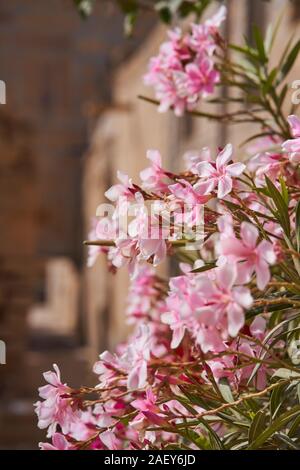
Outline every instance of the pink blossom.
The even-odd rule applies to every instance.
[[[116,423],[116,417],[121,416],[124,412],[125,408],[125,404],[120,400],[117,401],[113,400],[108,400],[104,405],[97,403],[94,407],[93,412],[95,416],[95,421],[97,425],[102,428],[106,427],[110,427]]]
[[[139,265],[131,282],[127,301],[128,305],[126,311],[128,318],[128,323],[135,324],[139,321],[145,321],[145,320],[153,317],[154,313],[159,307],[159,302],[157,298],[157,291],[155,288],[155,283],[157,282],[154,269],[147,263]]]
[[[240,338],[237,344],[233,346],[239,351],[250,357],[257,358],[261,357],[262,352],[262,348],[253,341],[251,343],[251,338],[247,339],[243,338]],[[259,316],[253,320],[250,326],[250,335],[255,339],[257,339],[263,342],[266,334],[266,321],[263,317]],[[271,374],[272,370],[264,363],[261,363],[255,375],[254,381],[256,386],[258,390],[262,390],[266,387],[267,381],[267,376]],[[251,376],[255,365],[255,364],[244,367],[240,369],[240,380],[248,380]]]
[[[206,188],[204,186],[195,189],[189,182],[183,179],[179,179],[177,183],[169,186],[169,191],[177,198],[183,201],[187,204],[203,204],[207,202],[211,197],[204,193]]]
[[[289,158],[292,163],[299,163],[300,161],[300,120],[298,117],[294,115],[289,115],[288,120],[293,138],[286,141],[282,144],[282,147],[283,151],[288,153],[289,154]]]
[[[252,303],[252,297],[248,288],[241,286],[235,286],[238,280],[237,266],[233,263],[228,263],[215,270],[216,278],[214,282],[204,276],[200,278],[197,283],[198,292],[203,295],[206,300],[206,305],[202,307],[197,307],[197,313],[198,321],[203,324],[208,326],[213,325],[222,325],[226,316],[227,329],[230,336],[235,337],[244,324],[244,310],[250,307]]]
[[[220,78],[219,72],[215,69],[213,60],[207,57],[202,58],[204,59],[199,59],[197,63],[191,63],[186,66],[185,71],[187,78],[186,86],[189,97],[189,102],[196,101],[199,94],[204,97],[208,95],[213,93],[215,85],[219,82]]]
[[[281,172],[284,161],[282,154],[270,153],[267,152],[258,154],[251,158],[247,165],[248,171],[255,172],[256,180],[256,184],[262,188],[265,184],[265,175],[267,175],[270,179],[275,180],[277,179]]]
[[[198,163],[197,170],[199,176],[204,179],[204,182],[207,186],[206,192],[212,192],[217,186],[217,195],[220,200],[232,191],[232,177],[238,177],[244,171],[245,165],[241,163],[237,163],[227,164],[231,159],[233,151],[231,144],[227,144],[223,150],[218,155],[215,163],[203,162]],[[203,181],[200,181],[195,187],[203,185]]]
[[[216,46],[215,41],[213,36],[218,33],[219,28],[226,18],[227,10],[225,6],[221,6],[217,12],[214,16],[208,19],[202,24],[192,24],[192,35],[190,39],[189,43],[192,49],[199,53],[199,51],[206,51],[208,55],[212,55],[215,50]]]
[[[187,170],[193,172],[191,173],[197,174],[197,164],[201,162],[202,161],[210,161],[212,160],[210,151],[208,147],[204,147],[200,152],[194,151],[190,151],[185,153],[183,157],[184,160],[186,165]]]
[[[156,396],[153,392],[151,388],[147,388],[145,398],[139,398],[131,402],[131,407],[132,406],[136,409],[142,412],[146,411],[150,411],[151,412],[156,413],[160,411],[157,405],[156,406],[156,401],[157,397]]]
[[[275,264],[276,258],[273,246],[270,242],[263,240],[258,243],[258,229],[253,225],[247,222],[242,222],[240,232],[240,240],[234,235],[225,236],[221,237],[220,246],[221,254],[228,258],[228,262],[232,261],[236,262],[240,262],[238,265],[239,276],[242,282],[249,282],[251,276],[255,271],[256,277],[257,285],[260,290],[264,290],[270,279],[269,265]]]
[[[159,152],[155,150],[148,150],[147,154],[147,158],[152,162],[151,166],[145,169],[140,172],[140,176],[142,183],[144,189],[148,189],[152,191],[159,191],[166,190],[167,186],[162,180],[166,175],[165,171],[162,168],[162,161],[161,156]]]
[[[205,24],[210,30],[213,33],[217,32],[221,25],[226,19],[227,13],[227,9],[223,4],[216,13],[210,18],[205,21]]]
[[[75,447],[69,443],[65,436],[59,433],[54,433],[52,437],[52,443],[53,444],[40,442],[39,447],[43,450],[71,450],[75,449]]]
[[[165,420],[159,414],[161,410],[159,408],[156,404],[157,397],[150,388],[147,388],[145,398],[138,398],[132,402],[131,401],[131,406],[139,411],[139,412],[135,417],[130,423],[135,429],[140,430],[147,426],[148,422],[160,425],[165,424]]]
[[[142,388],[146,385],[147,377],[147,364],[150,358],[151,337],[149,327],[145,325],[141,325],[133,343],[129,344],[126,352],[122,359],[127,363],[128,376],[127,383],[128,389],[133,389]]]
[[[110,200],[114,202],[118,200],[121,196],[128,198],[132,198],[134,194],[136,191],[133,186],[132,181],[127,175],[119,171],[117,173],[118,180],[119,178],[120,183],[113,185],[110,189],[105,192],[105,196]]]
[[[53,366],[55,372],[49,371],[44,373],[43,376],[48,383],[49,384],[39,388],[39,396],[45,400],[43,402],[39,401],[35,403],[35,411],[38,416],[38,425],[40,429],[48,428],[47,438],[53,436],[56,431],[57,425],[60,425],[64,434],[68,433],[72,424],[76,421],[79,415],[79,411],[74,411],[71,406],[71,399],[66,397],[72,390],[65,384],[61,384],[60,372],[58,367],[55,363]]]
[[[120,442],[115,435],[112,430],[106,430],[99,435],[99,437],[102,443],[106,446],[108,450],[119,450],[120,448]]]
[[[156,96],[159,102],[159,112],[164,112],[173,107],[176,116],[180,116],[187,110],[191,110],[195,108],[200,98],[205,97],[213,92],[216,84],[219,80],[219,73],[216,68],[215,63],[212,57],[217,45],[216,39],[219,26],[224,19],[226,10],[222,7],[215,16],[204,23],[199,25],[192,25],[192,31],[185,34],[179,29],[168,32],[169,40],[162,44],[158,55],[150,60],[148,71],[144,78],[145,83],[154,87]]]
[[[127,377],[126,382],[128,389],[136,389],[143,388],[147,382],[147,364],[150,359],[150,354],[152,343],[151,332],[149,326],[145,324],[140,324],[134,336],[126,346],[124,352],[120,355],[114,354],[114,355],[106,351],[100,355],[100,361],[96,362],[93,369],[95,373],[99,375],[102,386],[108,386],[118,377],[119,373],[126,373]]]

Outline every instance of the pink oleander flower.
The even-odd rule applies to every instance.
[[[300,163],[300,120],[297,116],[293,115],[288,116],[288,120],[293,138],[286,141],[282,144],[282,148],[284,152],[288,153],[290,162],[295,164]]]
[[[230,336],[235,337],[244,324],[244,309],[249,308],[253,302],[248,288],[238,285],[238,278],[236,265],[232,263],[216,269],[212,272],[200,274],[192,274],[172,279],[170,284],[171,292],[166,300],[167,312],[162,315],[162,321],[170,326],[173,333],[171,348],[177,348],[182,341],[185,331],[188,331],[205,352],[210,351],[221,351],[224,347],[223,342]]]
[[[187,170],[193,172],[191,173],[197,174],[197,164],[203,161],[208,161],[208,162],[212,160],[211,155],[211,153],[208,147],[204,147],[200,152],[194,151],[190,151],[185,153],[183,157],[185,164]]]
[[[133,407],[141,412],[148,411],[155,413],[160,412],[159,408],[156,404],[157,397],[156,396],[153,392],[151,388],[147,388],[145,398],[138,398],[132,402],[131,401],[131,406],[134,406]]]
[[[232,157],[233,150],[231,144],[227,144],[223,150],[218,155],[215,163],[207,162],[201,162],[197,164],[197,172],[201,180],[194,186],[197,187],[206,186],[206,193],[213,191],[217,186],[217,196],[220,200],[231,192],[233,186],[232,182],[232,178],[240,176],[246,167],[243,163],[234,163],[228,164]]]
[[[99,355],[100,360],[95,363],[93,367],[93,372],[99,376],[99,380],[101,388],[105,388],[110,386],[114,381],[118,375],[118,371],[123,372],[122,368],[122,364],[120,359],[117,354],[113,354],[108,351],[105,351]]]
[[[283,155],[279,153],[272,153],[266,152],[264,153],[259,153],[249,160],[247,167],[250,172],[254,172],[256,177],[255,181],[258,186],[263,187],[265,184],[265,175],[274,181],[278,178],[281,173],[284,160]]]
[[[156,308],[157,296],[157,291],[154,286],[156,281],[155,271],[149,264],[141,264],[136,271],[131,283],[127,300],[128,305],[126,311],[128,318],[128,324],[134,324],[138,321],[145,321],[145,319],[149,319],[153,313],[153,308]]]
[[[68,396],[71,390],[66,384],[62,384],[59,367],[55,364],[53,366],[55,372],[51,371],[46,372],[42,375],[49,384],[39,388],[39,396],[45,400],[43,402],[39,401],[35,403],[35,411],[38,416],[38,428],[43,429],[48,428],[47,438],[54,435],[58,424],[62,429],[63,434],[67,434],[69,431],[72,424],[75,423],[79,416],[79,412],[72,409],[71,400]]]
[[[163,323],[169,325],[172,332],[172,339],[170,347],[175,350],[180,344],[187,329],[193,330],[193,325],[196,320],[194,315],[192,314],[193,310],[190,302],[192,302],[195,309],[196,303],[198,306],[198,300],[192,294],[191,290],[193,287],[191,283],[193,278],[191,279],[187,276],[178,276],[170,280],[170,292],[166,300],[166,312],[162,315],[161,319]]]
[[[165,419],[161,413],[160,409],[156,403],[157,398],[150,388],[146,389],[146,394],[145,398],[139,398],[131,402],[131,406],[140,412],[136,416],[130,423],[133,428],[140,431],[150,423],[157,425],[163,425],[167,424]]]
[[[187,181],[183,179],[179,179],[177,183],[169,186],[169,191],[177,198],[187,204],[205,204],[210,199],[210,195],[204,194],[206,190],[207,192],[208,184],[207,187],[203,186],[199,187],[195,186],[194,187]]]
[[[115,435],[112,430],[106,430],[99,435],[99,438],[104,445],[105,445],[108,450],[119,450],[123,447],[121,447],[121,442]]]
[[[124,356],[123,355],[123,359],[127,364],[127,368],[128,372],[127,385],[128,389],[137,389],[142,388],[146,385],[147,381],[147,364],[150,359],[151,341],[150,328],[145,324],[140,326],[137,334],[135,338],[134,342],[130,343]]]
[[[140,177],[142,181],[142,185],[143,189],[145,189],[158,192],[167,190],[167,184],[162,181],[167,176],[165,171],[162,167],[162,159],[160,153],[156,150],[148,150],[147,154],[147,158],[152,162],[151,166],[145,169],[140,172]]]
[[[46,442],[46,443],[41,442],[40,441],[39,446],[41,450],[72,450],[76,447],[69,443],[65,436],[59,433],[54,433],[52,437],[52,444]]]
[[[220,27],[222,23],[226,20],[227,10],[225,6],[221,6],[215,15],[208,19],[202,24],[192,24],[192,34],[189,40],[189,44],[192,49],[197,53],[201,52],[205,52],[209,55],[213,54],[216,48],[216,45],[214,36],[217,34]]]
[[[213,93],[215,85],[220,81],[220,74],[215,68],[214,63],[212,59],[207,57],[198,60],[198,63],[193,63],[189,64],[185,67],[186,81],[186,91],[188,94],[188,101],[192,103],[197,101],[199,95],[205,97]]]
[[[261,357],[262,352],[262,348],[256,343],[250,339],[239,338],[238,343],[233,345],[236,350],[245,354],[249,357],[257,358]],[[266,321],[262,316],[257,316],[251,324],[249,328],[250,334],[253,338],[263,342],[266,335]],[[258,390],[262,390],[266,387],[267,383],[267,377],[272,374],[272,370],[266,364],[262,363],[258,369],[254,379],[255,385]],[[247,366],[240,369],[239,376],[240,381],[249,379],[252,373],[255,366],[255,362],[253,365]]]
[[[160,104],[158,108],[159,112],[164,112],[173,107],[176,116],[180,116],[187,110],[191,110],[195,108],[200,98],[213,93],[215,85],[219,82],[220,75],[216,68],[213,58],[213,54],[217,46],[217,41],[218,29],[225,18],[226,14],[226,9],[223,6],[214,17],[202,24],[198,25],[192,25],[192,31],[185,34],[179,29],[169,32],[169,40],[162,44],[158,55],[150,60],[149,64],[148,71],[144,78],[145,83],[154,87],[156,96]]]
[[[105,387],[109,386],[118,376],[120,372],[127,375],[126,382],[128,390],[143,388],[147,382],[147,365],[150,358],[150,354],[152,343],[152,338],[149,326],[145,324],[140,324],[134,336],[126,346],[124,352],[120,355],[114,354],[114,355],[106,351],[100,355],[100,360],[94,364],[93,371],[99,375],[99,379],[102,386]]]
[[[136,191],[132,183],[132,179],[130,178],[125,174],[119,171],[117,173],[118,180],[119,178],[120,183],[114,185],[109,189],[105,192],[105,196],[112,202],[116,202],[121,196],[129,199],[133,198]]]
[[[123,401],[119,400],[115,401],[113,400],[109,400],[103,405],[99,403],[96,404],[93,409],[93,413],[95,418],[95,423],[101,428],[113,426],[116,422],[116,417],[121,416],[125,412],[126,407]]]
[[[274,264],[276,260],[276,257],[273,246],[269,241],[265,240],[258,242],[259,233],[257,228],[253,225],[247,222],[242,222],[240,232],[240,240],[234,235],[221,234],[220,247],[220,253],[226,258],[227,262],[237,262],[239,277],[242,283],[249,282],[253,273],[256,274],[257,287],[262,291],[266,286],[271,278],[270,273],[269,266]]]
[[[253,300],[249,289],[239,284],[237,268],[234,263],[227,263],[220,267],[215,269],[215,281],[213,281],[207,276],[200,276],[197,282],[197,291],[205,300],[205,306],[197,308],[196,313],[199,323],[206,326],[225,327],[231,337],[235,337],[238,333],[244,324],[244,309],[249,308],[252,304]],[[203,336],[201,333],[201,347],[207,350]]]

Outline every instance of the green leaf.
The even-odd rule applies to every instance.
[[[298,56],[298,54],[300,50],[300,39],[295,45],[288,55],[281,68],[281,79],[285,78],[293,66]]]
[[[300,254],[300,202],[299,200],[296,206],[296,211],[295,224],[296,236],[297,250]]]
[[[298,416],[293,422],[290,427],[288,434],[289,437],[293,437],[298,434],[300,425],[300,416]]]
[[[285,379],[289,379],[294,377],[300,379],[300,368],[298,373],[295,371],[289,369],[283,368],[279,368],[272,376],[272,378],[277,377]]]
[[[249,444],[255,441],[267,426],[267,418],[266,414],[264,410],[259,410],[256,414],[254,418],[250,427],[248,436],[249,440]]]
[[[218,435],[211,427],[204,418],[200,418],[199,421],[207,430],[209,434],[210,441],[212,449],[219,450],[224,450],[224,447]]]
[[[209,262],[211,263],[207,263],[203,266],[199,268],[197,268],[191,271],[193,273],[197,273],[204,272],[208,270],[210,270],[216,267],[216,262]]]
[[[229,383],[226,377],[220,379],[218,385],[222,396],[227,403],[232,403],[234,400]]]
[[[267,94],[270,90],[277,75],[278,70],[276,66],[270,73],[267,78],[267,79],[264,83],[262,89],[264,94]]]
[[[299,314],[297,312],[296,314],[291,317],[293,318],[290,318],[281,322],[273,327],[269,332],[264,339],[263,343],[265,347],[266,348],[261,348],[260,353],[259,351],[258,357],[259,359],[264,360],[266,356],[268,353],[268,351],[266,347],[268,344],[268,347],[272,347],[272,342],[270,346],[270,339],[274,337],[273,342],[274,343],[277,341],[279,334],[275,334],[279,331],[280,333],[284,327],[288,326],[289,322],[292,320],[297,318]],[[256,364],[249,378],[247,383],[249,385],[257,373],[260,367],[261,367],[261,363],[257,363],[259,364]]]
[[[281,175],[279,178],[279,179],[281,187],[281,193],[284,200],[287,206],[288,206],[289,202],[289,194],[288,189],[284,180]]]
[[[270,179],[266,175],[265,178],[269,194],[273,201],[277,210],[277,212],[273,214],[277,217],[278,221],[284,230],[285,234],[289,237],[290,233],[290,220],[289,216],[288,207],[282,195]]]
[[[255,25],[254,24],[253,30],[253,34],[258,53],[258,56],[261,63],[262,64],[264,65],[268,60],[265,50],[263,37],[261,32],[259,28]]]
[[[282,395],[286,387],[286,383],[284,383],[278,386],[272,391],[270,399],[270,407],[271,415],[272,419],[274,419],[279,410],[282,405],[283,401]]]
[[[278,105],[281,109],[281,107],[285,99],[288,89],[288,84],[285,84],[280,93],[278,101]]]
[[[249,450],[260,449],[264,443],[275,433],[283,428],[294,418],[298,417],[300,414],[300,405],[296,405],[290,410],[284,413],[280,416],[264,431],[254,440],[248,448]]]
[[[276,440],[280,442],[280,444],[282,444],[289,449],[294,450],[300,450],[299,446],[289,437],[284,434],[278,433],[276,436]]]
[[[258,60],[258,56],[255,50],[247,46],[241,47],[243,46],[238,46],[234,44],[229,44],[229,48],[246,56],[247,58],[247,59],[256,61]]]

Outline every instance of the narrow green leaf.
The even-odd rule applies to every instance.
[[[282,195],[270,179],[266,175],[265,178],[269,194],[273,201],[278,212],[273,215],[277,216],[278,221],[284,230],[285,234],[289,237],[290,233],[290,220],[288,211],[288,207]]]
[[[278,102],[278,106],[281,107],[285,99],[288,89],[288,84],[285,84],[282,89],[279,96]]]
[[[279,368],[272,376],[272,378],[277,377],[285,379],[289,379],[294,377],[300,379],[300,368],[298,373],[292,370],[284,368]]]
[[[191,271],[192,273],[196,273],[205,272],[205,271],[210,270],[216,267],[216,263],[214,262],[210,262],[212,263],[207,263],[203,266],[199,268],[197,268]]]
[[[284,200],[287,206],[288,206],[289,202],[289,194],[288,189],[284,180],[280,175],[279,179],[281,187],[281,193]]]
[[[234,400],[232,393],[231,388],[228,381],[226,377],[220,379],[218,383],[220,391],[224,399],[227,403],[232,403]]]
[[[292,49],[288,55],[281,68],[281,79],[285,78],[286,76],[292,68],[298,56],[298,54],[300,50],[300,40],[299,40]]]
[[[270,90],[277,75],[278,70],[276,66],[270,73],[267,78],[264,84],[263,85],[262,89],[264,94],[267,94]]]
[[[274,419],[280,408],[283,402],[283,400],[282,396],[286,386],[287,385],[283,383],[274,389],[271,394],[270,401],[270,407],[271,415],[272,419]]]
[[[290,427],[288,434],[289,437],[294,437],[299,432],[300,422],[300,416],[298,416],[293,422]]]
[[[279,416],[266,430],[262,432],[248,448],[249,450],[260,449],[264,443],[278,431],[283,428],[294,418],[300,416],[300,405],[296,405],[295,407]]]
[[[265,411],[261,410],[256,413],[256,414],[254,418],[250,427],[249,432],[248,439],[249,437],[249,443],[251,443],[255,441],[264,430],[266,428],[267,424],[267,417]]]
[[[262,34],[259,28],[258,28],[255,24],[253,28],[253,33],[256,46],[257,47],[258,55],[260,62],[264,65],[268,60],[265,50],[263,38]]]
[[[282,444],[289,449],[294,450],[300,450],[300,447],[289,437],[284,434],[280,433],[276,434],[276,439],[282,446]]]
[[[229,44],[229,48],[234,50],[237,52],[241,53],[247,57],[250,61],[251,59],[255,61],[259,60],[258,59],[258,56],[255,50],[247,46],[244,47],[238,46],[234,44]]]
[[[216,450],[224,450],[224,447],[218,435],[212,428],[205,420],[200,418],[199,421],[207,430],[208,431],[211,444],[211,447]]]

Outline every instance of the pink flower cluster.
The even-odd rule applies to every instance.
[[[169,32],[169,40],[162,44],[158,55],[150,60],[148,73],[144,78],[146,84],[154,87],[156,96],[160,103],[159,110],[162,113],[172,107],[177,116],[181,116],[185,110],[194,110],[201,97],[205,97],[213,93],[215,85],[220,81],[220,75],[215,64],[214,55],[219,37],[218,31],[221,24],[226,18],[226,8],[222,6],[213,18],[207,20],[202,24],[193,24],[190,32],[184,33],[178,28]]]
[[[299,175],[295,169],[300,122],[294,117],[289,119],[295,138],[283,144],[275,138],[256,142],[255,155],[245,163],[232,162],[233,150],[230,144],[218,150],[215,160],[208,149],[185,155],[186,169],[176,174],[164,170],[159,152],[149,151],[150,166],[141,172],[141,184],[136,186],[129,177],[119,174],[119,182],[105,193],[114,204],[112,210],[94,224],[92,237],[105,244],[101,249],[113,269],[127,265],[131,276],[126,315],[133,330],[127,342],[120,345],[115,352],[104,351],[94,366],[98,379],[97,387],[73,389],[61,381],[59,369],[43,374],[48,384],[39,389],[41,400],[35,404],[39,428],[47,429],[52,442],[39,445],[46,450],[65,449],[163,449],[186,442],[181,431],[186,424],[193,426],[196,417],[204,412],[201,401],[186,400],[199,389],[210,392],[225,379],[233,393],[244,392],[249,383],[257,390],[264,389],[281,345],[272,340],[272,358],[264,349],[269,340],[269,313],[265,308],[267,295],[271,294],[272,303],[277,301],[277,286],[285,288],[287,282],[278,282],[278,267],[286,249],[282,227],[277,219],[262,174],[266,174],[279,189],[283,182],[292,182],[294,191],[299,194]],[[167,254],[178,256],[182,273],[167,280],[153,269]],[[204,211],[202,228],[204,237],[200,247],[197,243],[197,211],[200,206]],[[292,215],[296,199],[292,192],[286,206]],[[150,203],[158,204],[159,212],[149,214],[146,209]],[[197,425],[194,429],[204,440],[206,430]],[[291,230],[295,230],[295,219],[293,214],[290,218]],[[100,398],[87,400],[86,395],[91,392]],[[129,224],[125,216],[129,211],[131,215]]]
[[[91,246],[88,261],[89,266],[93,265],[101,251],[107,253],[108,259],[114,269],[127,265],[133,276],[137,265],[144,261],[148,261],[155,266],[163,261],[176,241],[185,238],[193,241],[202,240],[203,236],[203,212],[205,204],[214,197],[222,199],[227,197],[238,183],[236,179],[242,174],[246,167],[243,163],[233,163],[233,150],[229,143],[223,150],[219,151],[215,161],[207,151],[198,156],[196,161],[194,156],[190,156],[193,160],[193,170],[188,177],[171,173],[162,168],[162,160],[158,151],[149,151],[147,155],[152,165],[140,173],[141,181],[140,185],[133,184],[128,176],[118,173],[119,183],[113,186],[106,192],[106,196],[114,205],[110,206],[110,215],[101,218],[97,223],[93,222],[93,229],[90,235],[95,240],[114,240],[116,246],[108,247]],[[108,211],[106,203],[102,212]],[[188,159],[187,168],[190,164]]]

